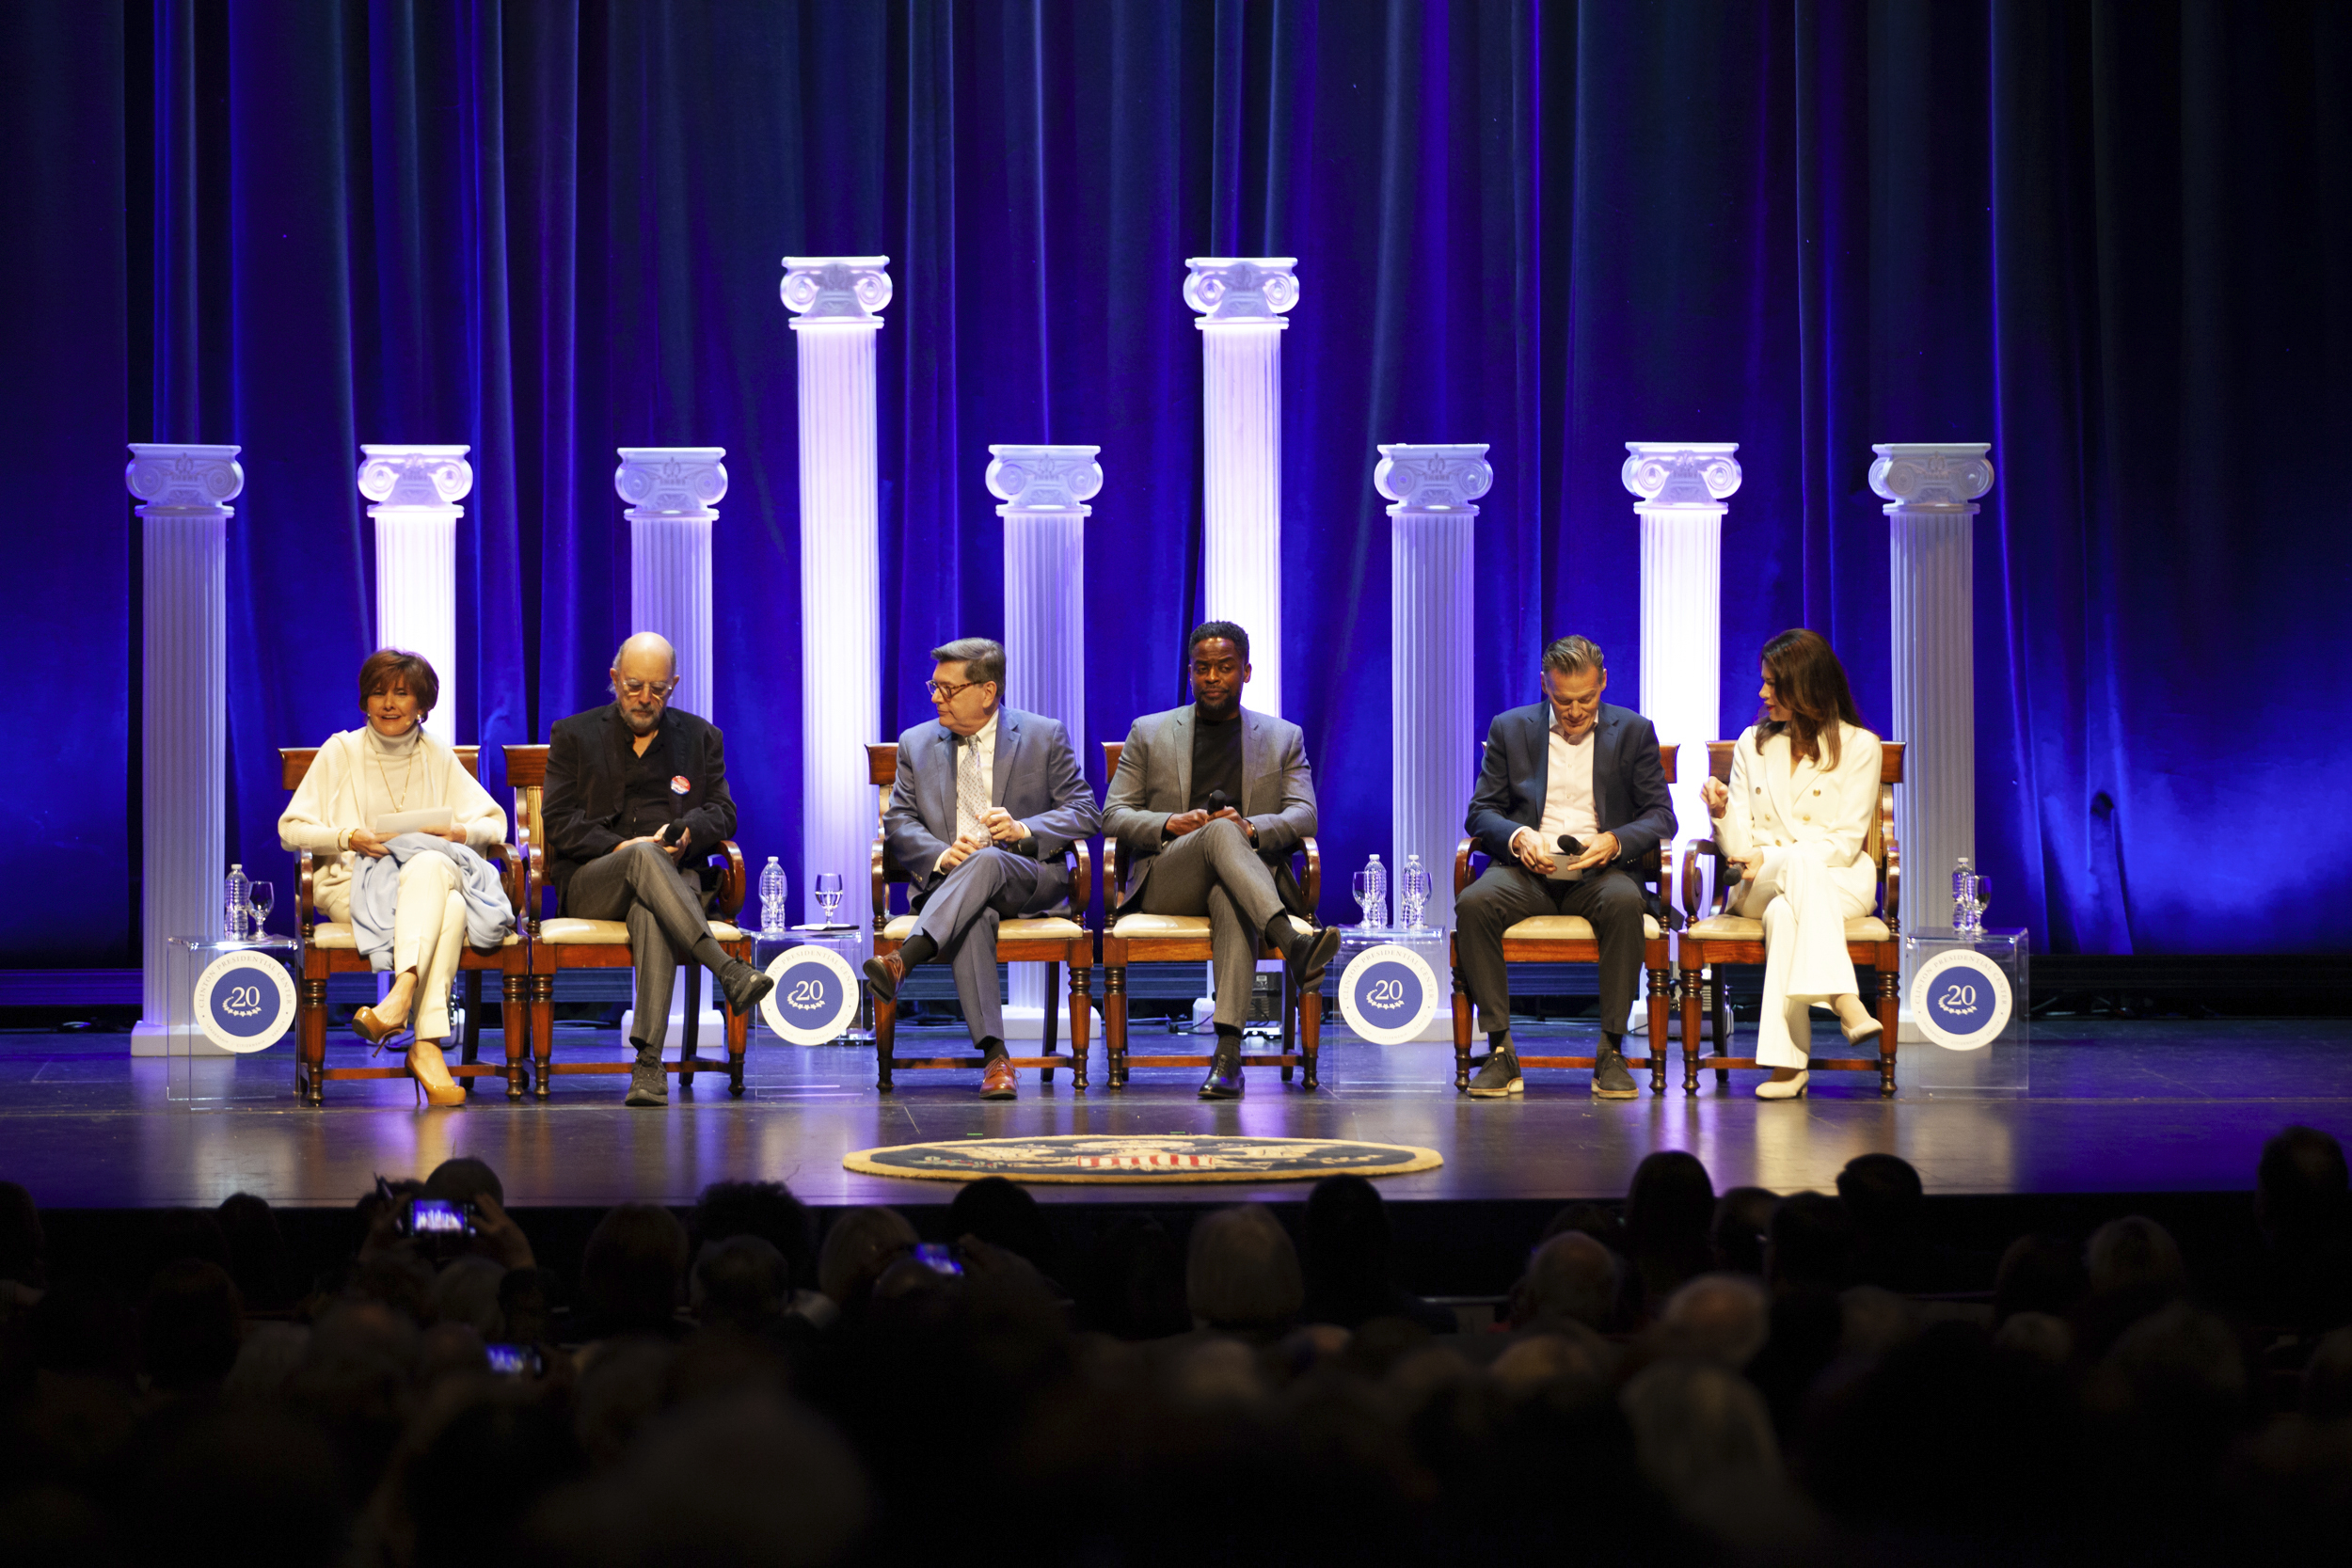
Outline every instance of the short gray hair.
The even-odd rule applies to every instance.
[[[964,666],[965,679],[975,684],[993,682],[1003,688],[1006,665],[1005,649],[1000,642],[982,637],[964,637],[931,649],[930,657],[934,662],[961,662]]]
[[[1574,674],[1589,669],[1597,672],[1605,672],[1605,659],[1600,646],[1580,635],[1572,635],[1556,640],[1547,646],[1542,657],[1542,666],[1547,671],[1556,671],[1565,674]]]
[[[1284,1325],[1299,1311],[1304,1300],[1303,1275],[1295,1246],[1279,1220],[1263,1206],[1248,1205],[1218,1211],[1197,1223],[1190,1237],[1186,1274],[1186,1301],[1195,1319],[1218,1328],[1265,1327]]]

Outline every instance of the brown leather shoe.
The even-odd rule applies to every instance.
[[[895,1002],[897,992],[906,974],[905,963],[896,952],[866,960],[862,967],[878,1001]]]
[[[1012,1100],[1017,1098],[1016,1073],[1009,1055],[998,1055],[988,1060],[984,1065],[979,1096],[984,1100]]]

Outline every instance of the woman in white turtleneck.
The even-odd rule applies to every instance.
[[[330,921],[348,924],[356,858],[385,856],[386,845],[370,830],[384,816],[447,806],[454,817],[448,830],[423,830],[482,851],[505,838],[505,815],[448,746],[426,734],[422,722],[437,700],[437,677],[424,657],[393,650],[379,650],[363,663],[358,683],[366,725],[329,736],[279,819],[280,841],[289,851],[309,850],[322,859],[312,882],[315,907]],[[430,854],[412,857],[401,870],[394,924],[392,989],[380,1003],[355,1014],[354,1030],[377,1044],[408,1027],[414,1010],[414,1038],[406,1054],[410,1071],[435,1105],[462,1104],[465,1094],[448,1071],[440,1048],[449,1034],[448,998],[467,929],[457,868],[445,855]]]

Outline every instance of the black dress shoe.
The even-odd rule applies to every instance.
[[[904,962],[896,952],[866,960],[863,966],[864,973],[872,986],[875,998],[882,1002],[895,1002],[897,990],[906,973]]]
[[[766,972],[750,963],[736,960],[721,982],[728,1009],[739,1017],[750,1014],[773,989],[775,981]]]
[[[1284,960],[1295,991],[1302,991],[1320,986],[1323,974],[1341,944],[1342,933],[1337,927],[1301,928],[1284,949]]]
[[[1235,1100],[1243,1097],[1245,1085],[1238,1050],[1230,1053],[1220,1050],[1216,1054],[1207,1076],[1199,1089],[1199,1098],[1205,1101]]]

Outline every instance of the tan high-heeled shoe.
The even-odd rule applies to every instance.
[[[409,1026],[406,1012],[397,1021],[386,1020],[378,1015],[373,1005],[356,1009],[351,1020],[354,1032],[379,1051],[389,1042],[407,1030]]]
[[[465,1088],[450,1074],[438,1043],[417,1040],[410,1045],[406,1058],[408,1070],[417,1088],[421,1106],[427,1102],[436,1107],[453,1107],[464,1104],[467,1097]]]
[[[1809,1080],[1809,1069],[1801,1069],[1791,1078],[1785,1080],[1768,1078],[1756,1085],[1755,1093],[1759,1100],[1782,1100],[1803,1097]]]

